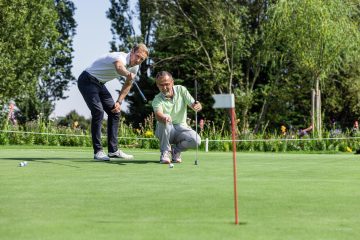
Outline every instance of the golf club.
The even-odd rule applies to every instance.
[[[199,164],[198,159],[198,143],[197,145],[198,139],[198,126],[197,111],[195,111],[195,123],[196,139],[196,155],[194,164],[197,165]],[[196,79],[194,83],[195,85],[195,103],[197,103],[197,81]]]
[[[133,82],[139,93],[144,103],[147,103],[147,99],[136,82],[136,80],[137,82],[139,78],[137,77],[136,77]],[[119,90],[115,90],[120,94],[121,91]]]
[[[144,103],[147,103],[147,100],[145,96],[136,82],[138,80],[138,76],[137,78],[136,76],[135,81],[133,81],[133,82],[139,93]]]

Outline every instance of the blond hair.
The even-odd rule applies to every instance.
[[[135,52],[139,51],[140,52],[146,53],[146,54],[148,57],[149,53],[148,49],[145,44],[142,43],[138,43],[140,44],[136,44],[133,48],[134,53]]]

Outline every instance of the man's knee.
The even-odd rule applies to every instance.
[[[196,146],[200,146],[201,143],[201,139],[199,135],[193,139],[193,148],[198,147]]]
[[[102,121],[102,120],[104,116],[104,111],[102,109],[94,108],[91,111],[92,119],[95,121]]]
[[[199,134],[195,140],[196,145],[199,146],[201,145],[201,136],[200,138]]]
[[[115,120],[116,121],[120,119],[121,113],[120,112],[114,113],[110,112],[108,115],[108,117],[109,117]]]
[[[195,136],[187,140],[184,146],[186,149],[190,148],[192,149],[198,147],[196,146],[200,146],[201,142],[201,139],[199,135],[196,138],[196,134]]]

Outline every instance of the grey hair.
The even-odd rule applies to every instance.
[[[171,73],[170,73],[166,71],[160,71],[158,74],[157,72],[156,79],[159,79],[167,76],[171,78],[172,79],[173,79]]]

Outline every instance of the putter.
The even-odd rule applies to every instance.
[[[139,93],[144,103],[147,103],[147,100],[145,96],[136,82],[138,79],[138,78],[137,76],[134,82],[133,80],[133,82]]]
[[[199,164],[198,159],[198,143],[197,145],[198,137],[198,126],[197,111],[195,111],[195,121],[196,127],[195,125],[196,135],[196,153],[195,160],[194,164],[197,165]],[[197,82],[195,79],[195,104],[197,101]]]
[[[136,77],[133,82],[133,83],[137,89],[141,97],[143,102],[146,103],[147,103],[147,99],[136,82],[137,81],[139,80],[139,77]],[[115,90],[120,94],[121,91],[119,90]],[[122,78],[119,78],[119,82],[120,80]],[[123,76],[122,79],[125,79]]]

